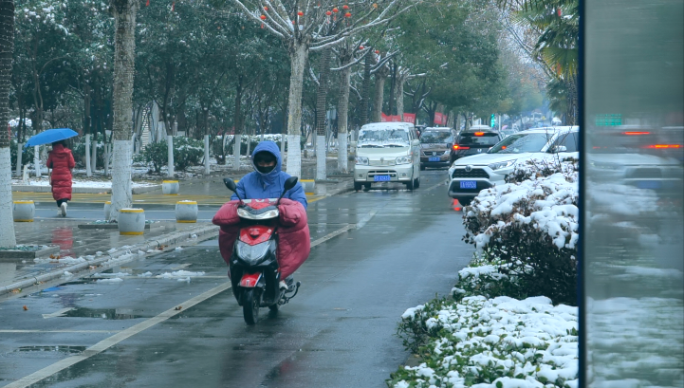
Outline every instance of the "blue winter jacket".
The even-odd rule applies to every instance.
[[[279,198],[284,189],[285,181],[291,176],[282,171],[282,161],[277,144],[271,141],[261,141],[255,148],[251,157],[255,171],[243,177],[237,184],[237,193],[243,199],[252,199]],[[254,156],[258,153],[266,150],[275,156],[277,163],[274,169],[270,173],[266,174],[259,172],[254,164]],[[306,210],[308,205],[305,193],[301,184],[297,183],[295,187],[287,192],[284,197],[293,200],[300,202]],[[230,199],[237,200],[238,196],[234,193]]]

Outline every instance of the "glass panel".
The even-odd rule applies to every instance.
[[[581,306],[585,387],[684,387],[684,284],[683,213],[684,90],[683,31],[684,9],[682,0],[590,0],[585,3],[585,49],[584,54],[583,135],[583,279],[584,300]]]

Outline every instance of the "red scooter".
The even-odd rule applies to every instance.
[[[239,237],[235,243],[230,261],[230,271],[233,290],[238,303],[242,307],[245,322],[250,325],[256,324],[258,320],[260,307],[268,307],[272,312],[277,312],[280,306],[285,304],[297,294],[301,283],[294,284],[292,278],[285,279],[288,288],[281,288],[279,284],[281,280],[279,266],[277,258],[278,234],[278,222],[280,214],[278,206],[285,193],[295,187],[298,181],[297,176],[286,179],[284,190],[279,199],[241,199],[238,194],[239,203],[237,211],[240,221]],[[229,178],[225,178],[224,183],[227,188],[237,194],[237,188],[235,182]]]

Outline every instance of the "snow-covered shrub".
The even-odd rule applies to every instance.
[[[576,304],[576,277],[578,229],[578,173],[572,162],[554,164],[530,164],[518,169],[519,175],[529,177],[521,182],[503,184],[481,192],[466,209],[464,221],[467,232],[463,240],[476,246],[480,254],[486,252],[490,259],[496,259],[507,265],[499,265],[498,272],[505,274],[514,274],[519,285],[525,289],[528,295],[545,295],[557,303]],[[555,165],[556,171],[544,171]]]
[[[86,150],[85,149],[86,145],[84,136],[81,141],[75,143],[72,148],[72,152],[76,165],[81,167],[85,167],[85,160],[86,162],[85,154]],[[100,142],[97,143],[97,166],[104,166],[105,152],[104,143]],[[90,152],[93,150],[89,149],[88,151]],[[102,136],[99,137],[103,138]],[[92,142],[91,145],[92,148]]]
[[[179,136],[174,138],[174,166],[177,171],[185,171],[188,167],[198,165],[202,163],[202,159],[204,155],[204,143],[200,140],[191,139],[186,137]],[[166,141],[149,143],[142,152],[142,159],[152,167],[156,173],[160,173],[162,167],[168,165],[168,145]]]
[[[451,292],[453,299],[459,301],[468,296],[480,295],[490,298],[501,296],[507,296],[518,299],[524,299],[531,296],[526,288],[520,282],[515,269],[511,269],[511,265],[495,258],[491,259],[491,254],[488,250],[484,250],[480,256],[475,255],[475,257],[467,267],[458,272],[458,282]]]
[[[481,388],[522,387],[576,387],[578,370],[577,343],[577,309],[564,305],[553,306],[550,299],[543,297],[536,297],[519,300],[507,297],[487,298],[483,296],[468,296],[458,302],[448,299],[436,299],[426,304],[408,309],[402,316],[401,329],[417,338],[423,338],[422,343],[407,344],[422,357],[422,363],[416,367],[404,366],[392,375],[387,385],[397,388],[420,387],[447,387],[458,388],[471,386]]]
[[[520,183],[526,180],[532,180],[550,176],[557,173],[561,173],[569,175],[575,175],[578,171],[578,161],[574,159],[565,159],[561,161],[554,159],[531,159],[516,165],[515,164],[514,171],[506,176],[506,183]]]
[[[203,141],[184,137],[174,137],[174,165],[176,170],[181,171],[185,171],[188,167],[192,166],[201,165],[204,154],[204,145]]]

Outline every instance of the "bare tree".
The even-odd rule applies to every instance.
[[[245,13],[249,18],[262,25],[266,30],[278,37],[288,46],[291,68],[288,108],[288,134],[287,172],[295,176],[301,176],[301,145],[302,93],[303,79],[309,52],[330,48],[339,44],[352,35],[386,23],[419,2],[414,2],[404,5],[405,0],[392,0],[384,6],[370,0],[360,0],[349,6],[345,5],[341,11],[332,0],[297,0],[293,1],[275,0],[233,0]],[[340,28],[335,29],[334,33],[328,34],[330,23],[341,23]]]
[[[0,0],[0,129],[0,176],[0,247],[12,247],[16,245],[16,240],[12,210],[11,167],[10,133],[5,129],[9,121],[9,97],[11,86],[12,66],[14,47],[14,16],[15,6],[13,0]]]
[[[112,139],[114,144],[113,151],[112,194],[110,219],[118,219],[119,210],[132,206],[131,176],[131,138],[133,117],[132,100],[134,81],[135,37],[136,15],[140,5],[140,0],[110,0],[110,8],[115,20],[115,35],[114,39],[115,47],[114,57],[113,98],[112,108],[113,114]]]

